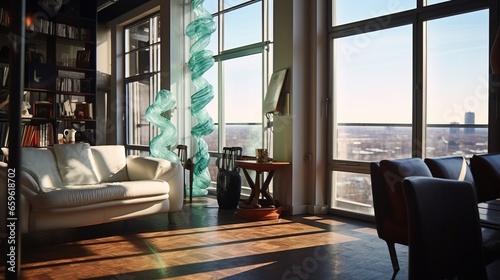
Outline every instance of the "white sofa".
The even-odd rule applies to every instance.
[[[126,156],[124,146],[118,145],[91,146],[85,143],[56,145],[51,148],[22,148],[21,153],[21,213],[20,221],[22,233],[64,228],[78,227],[115,221],[157,213],[171,213],[181,210],[184,200],[183,169],[180,164],[157,158],[133,156]],[[7,166],[4,162],[0,168],[0,201],[6,201],[6,181]],[[1,229],[5,229],[5,211],[0,211]]]

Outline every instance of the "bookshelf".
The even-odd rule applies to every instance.
[[[97,23],[96,8],[96,1],[88,1],[78,0],[64,1],[58,10],[43,6],[44,1],[32,0],[27,0],[26,11],[26,33],[25,48],[26,52],[24,100],[28,105],[28,114],[22,116],[22,146],[48,147],[58,142],[58,134],[62,134],[65,129],[74,129],[78,131],[76,141],[95,144],[96,116],[95,112],[97,75],[96,66],[96,29]],[[0,147],[6,147],[8,136],[8,105],[8,83],[9,67],[8,50],[10,17],[9,0],[0,0],[0,42],[4,42],[0,47]]]

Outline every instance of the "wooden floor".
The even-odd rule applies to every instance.
[[[49,279],[138,280],[161,279],[307,279],[351,279],[368,280],[391,279],[393,275],[386,244],[377,237],[373,224],[330,216],[283,216],[279,219],[266,221],[247,221],[236,215],[234,210],[223,210],[218,208],[216,200],[208,197],[195,197],[192,204],[186,204],[182,212],[176,213],[170,223],[165,215],[155,215],[143,218],[69,230],[61,230],[27,235],[23,237],[22,270],[23,279]],[[404,246],[397,246],[401,269],[394,279],[407,279],[407,265],[408,249]],[[500,279],[500,262],[495,262],[488,267],[489,279]],[[5,266],[0,268],[0,279],[4,274]]]

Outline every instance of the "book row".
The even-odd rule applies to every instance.
[[[55,23],[46,19],[42,17],[35,17],[27,27],[27,30],[35,32],[42,33],[50,35],[56,35],[60,37],[87,41],[90,40],[90,29],[81,28],[74,26],[66,24],[60,23]]]
[[[60,91],[73,92],[80,92],[87,93],[91,92],[91,81],[90,79],[86,79],[64,78],[57,78],[56,89],[56,90]]]
[[[48,123],[33,125],[35,124],[22,124],[21,137],[21,143],[22,147],[46,147],[54,145],[53,129],[52,124]],[[2,122],[0,125],[0,147],[8,147],[9,141],[9,134],[10,130],[9,125],[10,124]]]
[[[6,26],[6,27],[10,26],[11,19],[9,10],[8,10],[4,8],[0,8],[0,25],[2,26]]]

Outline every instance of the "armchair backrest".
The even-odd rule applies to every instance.
[[[377,229],[381,229],[383,225],[383,219],[393,216],[393,209],[391,206],[390,198],[385,185],[385,182],[379,162],[370,162],[370,171],[372,190],[374,213],[375,211],[375,218]]]
[[[470,160],[470,167],[475,180],[476,186],[477,197],[479,202],[483,202],[489,200],[500,198],[500,154],[489,153],[489,154],[474,155]]]
[[[483,244],[476,197],[474,188],[469,182],[438,178],[422,177],[407,177],[403,182],[403,188],[408,211],[409,239],[409,280],[426,279],[487,279],[486,269],[483,252]]]
[[[407,217],[406,204],[404,198],[402,183],[403,179],[410,176],[421,176],[432,177],[432,174],[427,166],[421,158],[406,158],[402,159],[384,160],[380,161],[380,165],[386,188],[393,210],[393,218],[398,222],[407,222]]]
[[[463,156],[444,156],[438,157],[426,158],[424,161],[429,168],[433,176],[437,178],[450,179],[461,181],[466,181],[470,183],[475,188],[475,181],[473,175],[469,166],[466,160]]]
[[[388,241],[404,244],[407,244],[407,214],[402,187],[402,182],[405,177],[412,176],[432,176],[430,171],[421,158],[406,158],[405,159],[383,160],[379,162],[370,162],[370,169],[373,200],[376,224],[379,237]]]

